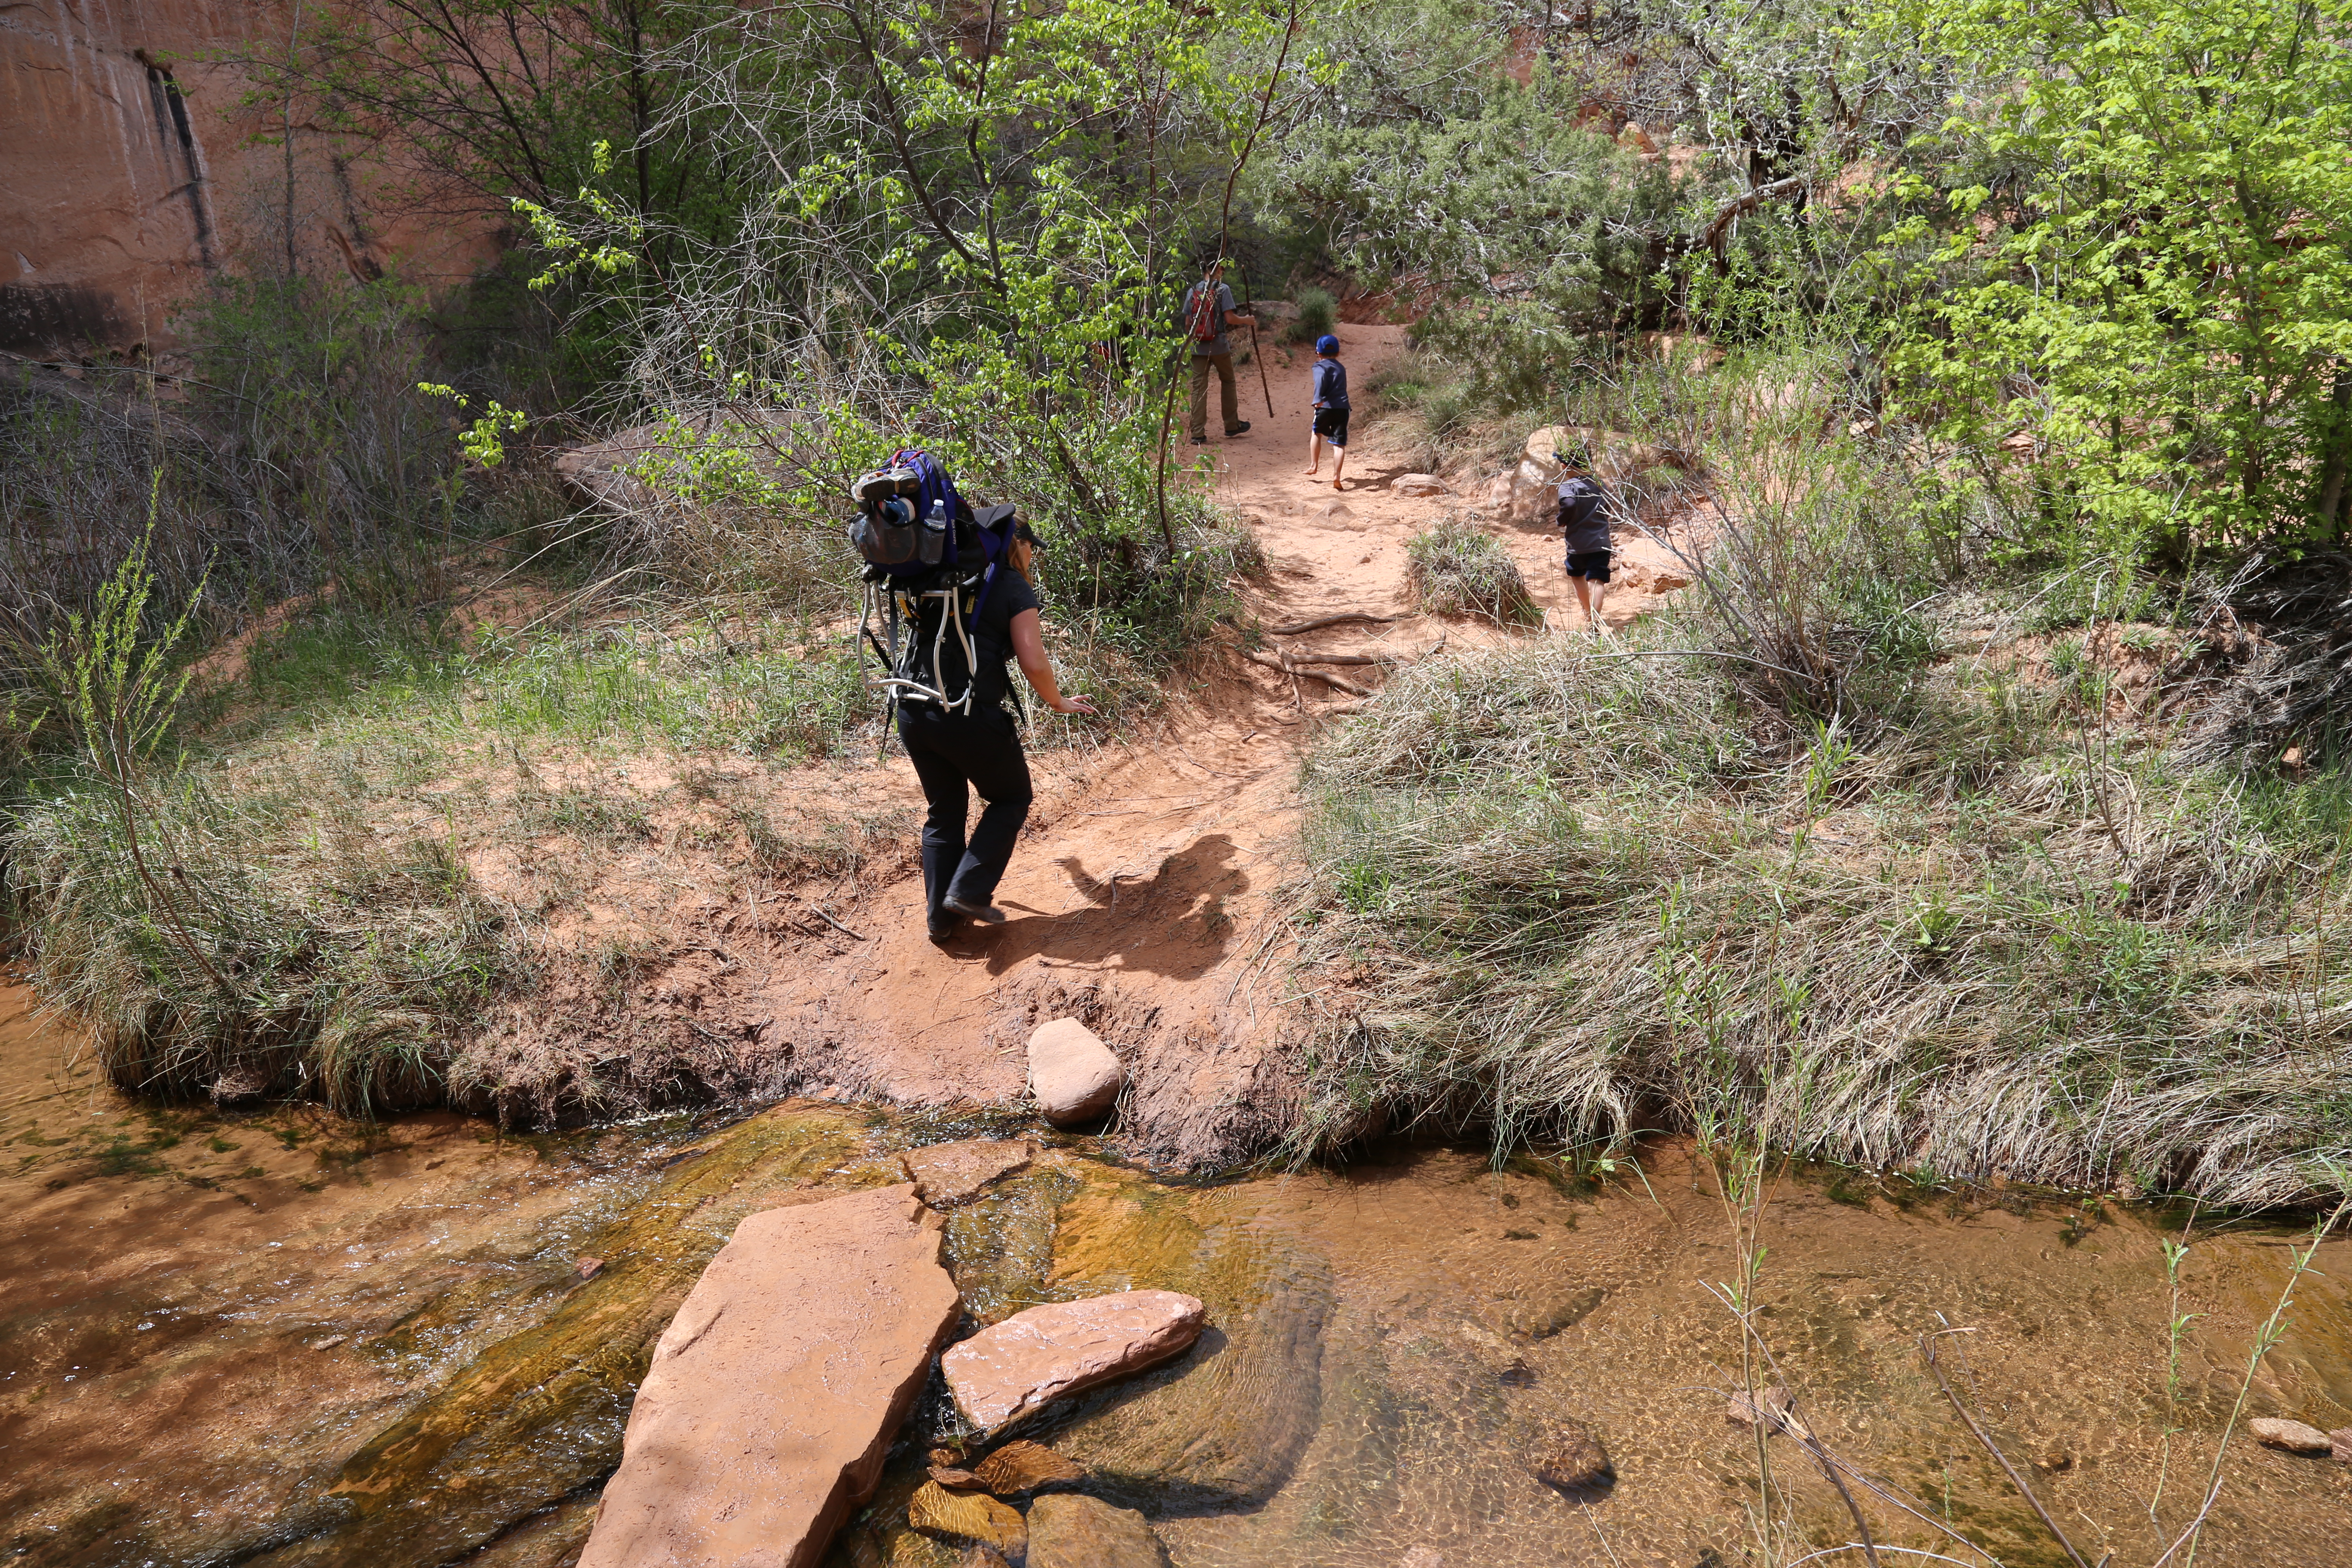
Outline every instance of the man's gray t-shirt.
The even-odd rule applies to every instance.
[[[1214,310],[1216,332],[1213,338],[1206,340],[1193,339],[1192,353],[1197,356],[1213,356],[1231,353],[1231,349],[1224,321],[1226,315],[1235,310],[1236,305],[1230,286],[1221,283],[1216,286]],[[1179,314],[1180,329],[1188,338],[1192,337],[1194,308],[1202,302],[1202,291],[1207,286],[1204,281],[1194,283],[1186,292]]]

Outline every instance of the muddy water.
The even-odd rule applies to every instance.
[[[142,1107],[114,1094],[64,1036],[33,1024],[22,991],[0,994],[0,1558],[35,1563],[568,1563],[578,1554],[653,1334],[742,1213],[898,1178],[898,1149],[1013,1127],[983,1118],[898,1119],[800,1103],[721,1126],[685,1118],[530,1141],[454,1118],[412,1117],[369,1131],[290,1109],[234,1118]],[[1710,1168],[1674,1145],[1596,1186],[1539,1160],[1500,1172],[1461,1152],[1401,1148],[1348,1170],[1197,1185],[1155,1182],[1086,1140],[1055,1140],[1034,1168],[948,1217],[948,1249],[974,1323],[1044,1300],[1150,1284],[1207,1300],[1213,1328],[1182,1362],[1063,1411],[1035,1433],[1087,1466],[1092,1490],[1147,1511],[1178,1568],[1755,1562],[1758,1521],[1822,1546],[1853,1538],[1842,1503],[1785,1436],[1762,1444],[1724,1418],[1742,1373],[1732,1316],[1705,1288],[1738,1267]],[[2286,1279],[2290,1235],[2257,1226],[2193,1232],[2179,1310],[2194,1314],[2171,1375],[2161,1245],[2183,1216],[2001,1194],[1916,1192],[1791,1173],[1766,1208],[1760,1324],[1803,1418],[1858,1469],[2013,1565],[2065,1562],[1922,1370],[1918,1335],[1958,1326],[1952,1374],[1998,1442],[2089,1558],[2147,1563],[2193,1511],[2253,1332]],[[2352,1468],[2259,1449],[2233,1440],[2201,1563],[2339,1565],[2352,1558]],[[2248,1413],[2352,1424],[2352,1245],[2330,1243],[2298,1291],[2287,1334],[2254,1381]],[[834,1562],[948,1566],[961,1554],[903,1526],[924,1447],[956,1436],[935,1391]],[[1596,1435],[1614,1461],[1614,1488],[1570,1500],[1528,1473],[1568,1422]],[[1932,1525],[1865,1498],[1879,1539],[1979,1562]]]

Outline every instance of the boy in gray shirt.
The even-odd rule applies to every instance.
[[[1587,629],[1601,625],[1601,614],[1611,575],[1612,547],[1611,524],[1615,507],[1592,473],[1589,451],[1580,445],[1561,450],[1559,455],[1568,471],[1558,488],[1558,519],[1565,538],[1565,569],[1575,588]]]

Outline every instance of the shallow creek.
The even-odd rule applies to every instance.
[[[801,1101],[736,1121],[688,1117],[525,1139],[454,1116],[409,1116],[367,1129],[292,1107],[237,1116],[148,1106],[116,1094],[68,1036],[34,1021],[26,992],[0,990],[0,1560],[44,1564],[566,1564],[579,1552],[652,1340],[735,1221],[753,1209],[903,1179],[898,1151],[950,1138],[1036,1131],[1006,1116],[897,1116]],[[947,1218],[948,1254],[974,1326],[1037,1301],[1153,1285],[1202,1296],[1213,1328],[1179,1363],[1083,1401],[1034,1433],[1087,1467],[1092,1490],[1147,1511],[1177,1568],[1500,1568],[1563,1563],[1693,1568],[1753,1562],[1760,1499],[1820,1545],[1853,1538],[1842,1503],[1788,1436],[1759,1440],[1725,1418],[1742,1375],[1736,1321],[1704,1285],[1737,1276],[1733,1230],[1707,1165],[1674,1143],[1593,1184],[1540,1159],[1496,1171],[1474,1152],[1397,1145],[1340,1172],[1179,1184],[1123,1165],[1100,1141],[1040,1134],[1040,1159]],[[1819,1172],[1782,1177],[1764,1214],[1760,1326],[1804,1419],[1850,1463],[2016,1565],[2065,1563],[1922,1368],[1918,1336],[1960,1326],[1949,1368],[1996,1439],[2086,1554],[2147,1564],[2194,1511],[2253,1335],[2285,1281],[2294,1234],[2270,1226],[2200,1226],[2182,1272],[2179,1373],[2168,1378],[2169,1300],[2159,1248],[2186,1215],[2002,1193],[1893,1189]],[[2217,1567],[2352,1563],[2352,1468],[2263,1450],[2239,1436],[2199,1562]],[[2249,1396],[2247,1413],[2352,1425],[2352,1243],[2329,1242]],[[950,1568],[961,1554],[904,1528],[925,1449],[953,1428],[935,1385],[832,1562]],[[1613,1489],[1574,1500],[1534,1480],[1528,1468],[1567,1420],[1591,1429],[1615,1463]],[[1929,1525],[1868,1503],[1880,1540],[1981,1563]]]

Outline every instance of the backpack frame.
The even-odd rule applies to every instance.
[[[971,713],[981,681],[982,656],[992,640],[981,633],[979,624],[1008,552],[1016,516],[1010,503],[974,510],[962,500],[946,469],[925,451],[903,448],[893,455],[889,469],[913,472],[919,482],[910,499],[917,520],[927,519],[935,502],[942,506],[950,521],[935,563],[914,558],[887,564],[870,562],[864,571],[861,617],[855,637],[861,649],[871,649],[880,668],[859,661],[864,687],[884,696],[887,719],[902,702],[935,705],[946,713]],[[961,690],[950,692],[943,671],[950,628],[964,661]],[[852,538],[875,518],[879,499],[858,495],[862,519],[852,526]]]

